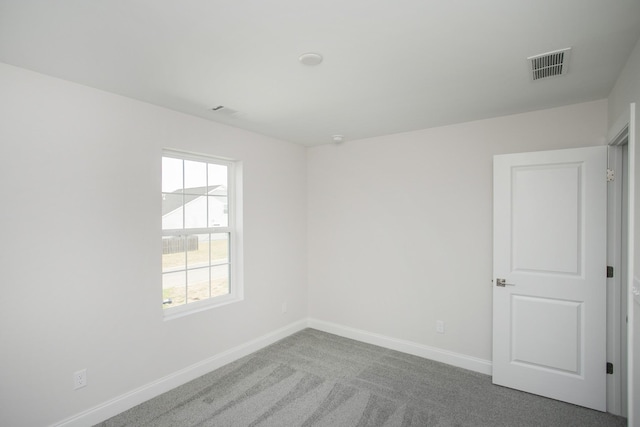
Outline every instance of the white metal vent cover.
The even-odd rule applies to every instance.
[[[532,56],[527,58],[530,62],[531,76],[533,81],[566,74],[568,70],[568,63],[571,47]]]
[[[224,106],[222,106],[224,105],[219,105],[210,109],[220,115],[232,116],[238,113],[238,111]]]

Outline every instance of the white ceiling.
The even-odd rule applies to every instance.
[[[344,134],[346,141],[606,98],[640,35],[640,0],[181,0],[0,0],[0,61],[307,146],[332,142],[333,134]],[[572,46],[568,75],[534,82],[529,78],[527,56]],[[305,52],[320,52],[325,60],[315,68],[298,63],[298,57]],[[219,104],[239,112],[233,115],[210,111]]]

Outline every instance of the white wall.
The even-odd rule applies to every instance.
[[[630,219],[634,224],[634,251],[635,258],[633,267],[636,283],[640,283],[640,185],[639,181],[640,169],[640,40],[635,47],[620,75],[609,97],[609,136],[615,135],[623,125],[629,122],[629,106],[631,102],[636,102],[635,132],[630,131],[630,144],[635,144],[635,158],[631,159],[635,165],[635,216]],[[630,416],[630,427],[640,427],[640,305],[636,303],[631,305],[633,322],[630,346],[633,350],[633,356],[631,372],[633,376],[631,383],[633,390],[631,397],[633,401],[628,404],[633,412]],[[631,141],[634,135],[636,141]]]
[[[629,105],[632,102],[640,103],[640,39],[627,61],[608,98],[608,107],[609,129],[613,130],[622,125],[628,123]]]
[[[604,144],[607,130],[607,102],[603,100],[559,108],[406,133],[308,149],[309,314],[311,318],[486,360],[491,360],[492,272],[492,156],[496,154],[599,145]],[[446,321],[446,334],[435,333],[436,320]]]
[[[0,64],[0,263],[2,307],[0,313],[0,424],[8,426],[39,426],[54,423],[289,324],[307,317],[306,254],[306,175],[305,148],[214,123],[6,65]],[[245,301],[165,322],[161,309],[160,245],[160,168],[162,147],[174,148],[242,160],[244,171],[244,221]],[[72,372],[87,367],[89,387],[72,391]],[[282,301],[288,302],[288,313],[281,313]]]

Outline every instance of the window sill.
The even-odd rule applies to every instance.
[[[229,304],[241,301],[243,298],[233,295],[225,295],[227,296],[222,296],[175,307],[163,309],[163,320],[167,321],[179,318],[200,312],[205,311]]]

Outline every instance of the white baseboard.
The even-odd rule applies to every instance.
[[[363,342],[422,357],[455,366],[490,375],[492,365],[490,361],[412,342],[389,337],[315,319],[303,319],[209,358],[168,375],[54,424],[55,427],[70,427],[94,425],[181,385],[263,348],[273,343],[308,327]]]
[[[94,425],[172,389],[252,353],[307,327],[307,320],[303,319],[231,349],[211,357],[173,373],[129,392],[54,424],[57,427],[69,427]]]
[[[492,373],[492,361],[486,360],[412,342],[393,338],[332,323],[315,319],[308,319],[308,327],[352,339],[398,351],[444,363],[454,366],[470,370],[489,375]]]

